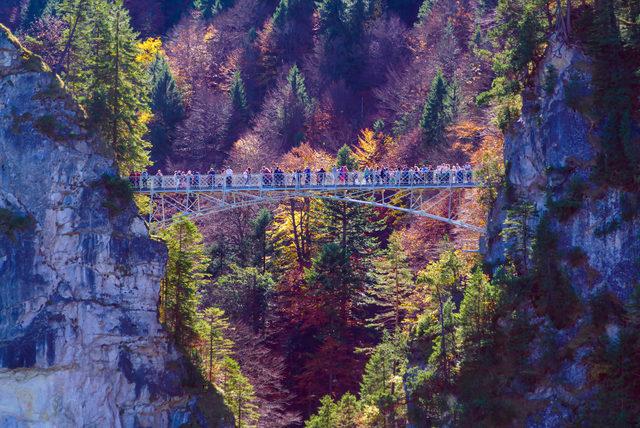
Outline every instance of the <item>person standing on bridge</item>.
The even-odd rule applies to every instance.
[[[322,186],[324,183],[324,178],[326,173],[325,169],[321,167],[317,172],[316,181],[317,182],[316,184],[320,186]]]
[[[216,175],[215,169],[212,167],[210,167],[207,174],[211,188],[213,188],[215,187]]]
[[[307,165],[304,170],[305,180],[304,182],[305,186],[309,186],[311,181],[311,170],[309,166]]]
[[[249,167],[244,171],[243,175],[244,179],[244,185],[247,186],[250,184],[251,178],[251,168]]]
[[[228,166],[225,171],[225,175],[226,185],[228,187],[232,187],[233,181],[233,171],[230,166]]]

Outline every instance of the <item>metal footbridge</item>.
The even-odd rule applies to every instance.
[[[452,207],[453,194],[462,189],[478,187],[474,172],[470,170],[454,170],[440,171],[436,170],[427,172],[400,171],[383,174],[376,172],[351,171],[345,174],[328,172],[294,173],[212,174],[146,175],[129,177],[134,193],[149,195],[151,204],[148,219],[150,226],[164,226],[176,214],[198,217],[252,205],[277,203],[293,198],[313,198],[346,202],[390,209],[425,217],[483,234],[485,229],[454,218]],[[447,216],[441,215],[443,203],[447,204]]]

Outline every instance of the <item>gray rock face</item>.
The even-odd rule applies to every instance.
[[[84,114],[56,76],[37,58],[25,51],[0,27],[0,392],[0,426],[111,427],[178,426],[192,417],[193,402],[183,389],[184,364],[158,322],[157,307],[159,284],[164,272],[166,251],[163,245],[150,239],[131,202],[127,200],[115,213],[104,207],[111,197],[100,177],[115,172],[110,151],[84,128]]]
[[[499,236],[505,217],[505,208],[516,199],[524,199],[536,205],[540,216],[549,209],[548,201],[560,201],[568,197],[571,182],[580,181],[586,187],[580,205],[568,218],[561,219],[554,215],[551,223],[558,240],[558,251],[563,257],[559,262],[581,302],[587,306],[589,299],[607,289],[623,302],[630,296],[634,286],[640,282],[640,214],[631,202],[638,196],[619,189],[600,185],[591,181],[591,170],[598,153],[598,129],[590,118],[592,98],[590,59],[577,50],[553,40],[539,71],[536,88],[523,96],[523,115],[505,138],[504,156],[507,167],[508,191],[502,191],[490,216],[486,260],[491,263],[498,263],[504,260],[504,245]],[[562,426],[572,421],[577,410],[590,394],[583,358],[589,354],[590,348],[581,348],[545,379],[540,382],[540,388],[526,398],[542,405],[543,410],[531,416],[526,424],[532,427]],[[581,327],[590,321],[585,310],[578,318],[574,327],[554,332],[558,342],[567,343],[573,339]],[[544,84],[549,78],[549,65],[558,73],[553,84]],[[531,343],[531,356],[544,351],[540,344]],[[581,255],[579,263],[569,263],[571,253]]]

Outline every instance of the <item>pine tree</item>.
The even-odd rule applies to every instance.
[[[66,62],[64,77],[70,84],[70,88],[87,109],[92,123],[112,147],[122,174],[142,169],[150,164],[148,151],[150,144],[142,138],[148,132],[147,123],[151,118],[148,96],[149,87],[148,77],[143,66],[138,60],[139,50],[137,42],[137,35],[130,26],[128,13],[122,4],[122,0],[117,0],[112,3],[105,0],[89,0],[79,3],[75,0],[65,0],[60,7],[61,17],[71,25],[67,35],[65,52],[61,61]]]
[[[427,99],[425,103],[420,121],[420,126],[423,132],[423,140],[430,145],[438,144],[443,140],[445,128],[449,123],[451,118],[450,113],[450,108],[449,91],[447,82],[443,75],[441,70],[438,70],[432,81],[430,90]]]
[[[406,338],[399,333],[393,336],[385,335],[382,342],[376,346],[366,365],[360,386],[360,392],[361,400],[366,404],[378,407],[379,416],[376,421],[376,426],[404,426],[404,418],[406,414],[406,399],[403,380],[408,362],[406,355]]]
[[[377,308],[376,313],[370,320],[370,326],[382,331],[387,331],[397,334],[400,330],[402,322],[406,312],[406,302],[413,291],[413,277],[407,261],[407,257],[402,247],[400,236],[394,233],[389,239],[389,243],[384,255],[375,262],[375,284],[366,290],[370,300],[369,302]]]
[[[532,204],[527,202],[521,201],[508,210],[503,229],[501,233],[502,238],[507,242],[507,246],[505,250],[507,256],[511,258],[521,267],[522,273],[527,274],[529,271],[533,245],[534,245],[534,233],[532,229],[532,221],[536,218],[537,214],[536,207]]]
[[[200,350],[202,360],[205,366],[203,371],[209,383],[214,384],[219,377],[221,368],[220,366],[222,361],[231,354],[231,350],[233,346],[233,342],[226,337],[226,332],[230,329],[228,320],[225,316],[224,311],[215,307],[208,307],[200,315],[200,322],[198,330],[203,343]]]
[[[252,239],[254,243],[254,266],[258,267],[264,275],[266,271],[268,257],[273,253],[273,245],[268,238],[267,231],[273,220],[272,212],[264,208],[258,212],[255,218],[251,221],[252,233]]]
[[[240,118],[245,118],[248,112],[248,106],[244,83],[239,70],[234,72],[232,80],[229,91],[230,98],[235,112]]]
[[[383,222],[377,218],[375,211],[370,206],[338,201],[323,201],[319,206],[318,223],[314,225],[317,229],[316,231],[322,242],[333,242],[338,243],[344,252],[351,255],[366,259],[377,251],[378,241],[375,234],[383,229]],[[357,168],[357,163],[351,149],[345,145],[337,152],[336,161],[336,167],[346,166],[350,171]]]
[[[167,157],[171,152],[172,148],[171,142],[177,125],[184,116],[184,106],[182,94],[178,88],[165,57],[163,54],[158,54],[150,65],[151,83],[151,109],[153,113],[153,119],[149,125],[149,139],[152,145],[151,156],[152,160],[156,163],[164,164]]]
[[[291,88],[291,90],[294,94],[299,103],[301,103],[305,111],[308,111],[311,105],[311,101],[306,89],[305,80],[297,65],[293,65],[290,69],[288,75],[287,80]]]
[[[263,273],[253,267],[241,267],[232,263],[230,273],[220,276],[216,281],[211,293],[218,306],[232,319],[244,321],[256,331],[263,328],[265,322],[269,297],[273,291],[273,280],[269,272]]]
[[[199,299],[198,291],[207,281],[206,267],[208,263],[204,246],[202,242],[203,238],[196,225],[184,216],[176,216],[169,227],[160,231],[158,237],[166,243],[168,250],[168,259],[165,277],[162,282],[160,298],[161,318],[167,329],[171,332],[177,343],[186,348],[192,347],[199,337],[197,330],[198,317],[197,310]]]
[[[492,285],[488,278],[478,266],[467,279],[464,293],[464,297],[461,303],[459,312],[456,316],[457,331],[458,341],[464,349],[464,354],[473,359],[480,349],[487,346],[488,342],[492,336],[493,319],[495,315],[500,297],[500,291],[497,286]]]
[[[203,18],[209,19],[221,12],[233,6],[235,0],[194,0],[193,5],[194,9],[195,9],[202,13]]]
[[[225,357],[222,362],[222,379],[219,385],[223,393],[225,403],[232,412],[234,416],[236,428],[248,428],[255,427],[259,418],[258,409],[255,403],[256,399],[254,389],[250,382],[242,373],[239,365],[236,361],[229,357]]]
[[[452,372],[456,354],[456,349],[453,313],[454,306],[452,297],[457,296],[462,279],[465,273],[464,265],[460,257],[460,253],[448,250],[443,253],[439,259],[428,264],[426,268],[418,273],[417,283],[421,287],[419,293],[424,294],[429,294],[435,297],[435,302],[430,302],[426,310],[428,316],[437,320],[437,325],[430,326],[433,337],[433,350],[429,361],[433,366],[437,367],[436,374],[443,387],[449,387],[452,380]]]
[[[316,2],[316,8],[318,12],[320,29],[324,36],[330,39],[334,38],[341,34],[344,30],[342,19],[345,13],[343,0],[322,0]]]

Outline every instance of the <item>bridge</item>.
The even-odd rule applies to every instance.
[[[268,173],[238,174],[229,175],[217,174],[143,175],[129,178],[135,193],[149,195],[151,204],[148,219],[150,226],[164,226],[175,214],[180,213],[192,217],[198,217],[252,205],[276,203],[293,198],[313,198],[346,202],[390,209],[425,217],[483,234],[485,229],[454,218],[452,207],[453,194],[459,190],[478,187],[475,173],[470,170],[437,170],[425,172],[407,171],[397,171],[382,175],[375,171],[351,171],[343,175],[330,172]],[[447,202],[447,217],[435,213],[434,208],[442,206],[443,202]]]

